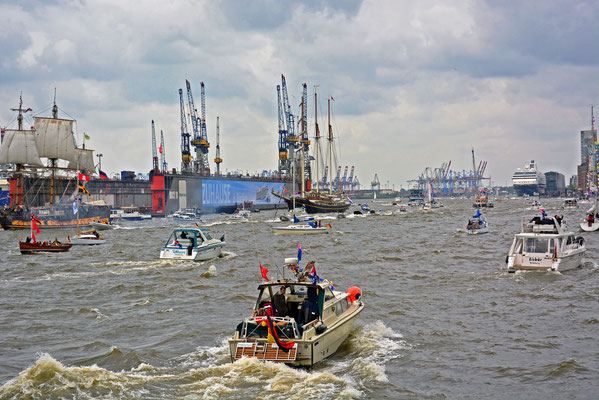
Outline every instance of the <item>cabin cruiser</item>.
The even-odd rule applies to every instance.
[[[222,247],[226,244],[224,235],[219,239],[214,239],[205,229],[195,228],[183,228],[179,229],[174,229],[166,243],[161,250],[160,255],[160,259],[177,259],[198,261],[202,261],[215,258],[221,255]]]
[[[232,362],[243,357],[250,357],[265,361],[280,362],[291,365],[310,367],[322,360],[333,355],[347,338],[354,328],[355,319],[364,308],[360,289],[356,287],[349,288],[347,292],[335,291],[331,282],[318,278],[313,260],[302,269],[298,266],[298,258],[289,258],[284,261],[287,268],[293,270],[296,279],[272,281],[268,280],[264,267],[261,274],[267,281],[258,286],[259,293],[252,314],[238,324],[233,336],[229,341],[230,354]]]
[[[312,217],[307,219],[301,220],[294,215],[294,224],[283,227],[273,227],[274,234],[309,234],[328,233],[332,226],[328,223],[323,227],[321,221],[315,221]]]
[[[475,198],[473,205],[474,208],[494,208],[494,205],[485,194]]]
[[[196,220],[201,222],[201,220],[200,213],[195,209],[191,208],[189,209],[181,209],[173,213],[170,217],[177,220],[188,221]]]
[[[467,233],[471,235],[488,233],[488,224],[484,216],[480,212],[480,208],[476,214],[472,218],[472,219],[468,221],[467,228]]]
[[[99,234],[96,230],[91,231],[87,231],[80,233],[72,237],[68,237],[68,242],[73,245],[97,245],[104,244],[106,241],[103,236]]]
[[[518,270],[536,270],[559,271],[577,268],[582,262],[583,255],[586,251],[584,237],[574,235],[567,227],[563,217],[547,217],[543,211],[542,216],[536,216],[526,223],[523,217],[521,225],[521,233],[516,234],[507,257],[508,272],[514,272]]]
[[[151,219],[151,215],[141,214],[138,207],[120,207],[122,208],[111,209],[109,217],[110,221],[137,221]]]
[[[566,198],[568,199],[564,199],[562,207],[564,208],[562,209],[577,209],[578,207],[578,203],[577,199],[573,198]]]

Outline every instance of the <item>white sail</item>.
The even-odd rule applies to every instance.
[[[39,156],[35,139],[34,131],[30,130],[8,130],[7,128],[0,150],[0,164],[25,164],[43,166],[43,164]]]
[[[73,120],[41,117],[35,117],[34,126],[38,153],[40,157],[44,157],[52,159],[61,159],[73,162],[77,162],[77,157],[75,153],[75,147],[73,135]]]
[[[82,149],[76,148],[78,149],[74,149],[76,160],[69,162],[68,167],[69,168],[88,171],[90,173],[95,173],[96,171],[94,163],[93,154],[93,150],[87,149]]]

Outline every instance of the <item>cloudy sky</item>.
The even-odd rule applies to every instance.
[[[103,154],[102,167],[108,174],[128,169],[146,173],[151,167],[151,119],[155,120],[158,133],[164,130],[168,168],[180,168],[180,126],[178,89],[189,79],[199,108],[200,82],[205,81],[208,138],[212,145],[210,159],[214,159],[216,116],[220,117],[222,169],[252,171],[277,169],[277,117],[276,88],[282,72],[286,76],[291,105],[299,105],[302,83],[308,83],[310,129],[313,133],[313,90],[318,85],[320,111],[326,111],[326,96],[333,96],[334,132],[339,139],[339,155],[343,165],[355,166],[361,184],[368,184],[376,172],[384,185],[406,186],[406,181],[419,175],[427,166],[436,167],[451,160],[453,170],[471,169],[471,150],[474,146],[477,159],[488,161],[486,173],[495,184],[506,185],[515,169],[534,158],[542,171],[556,170],[568,176],[575,175],[580,156],[579,131],[591,128],[591,104],[599,104],[599,2],[593,0],[484,1],[322,0],[301,1],[257,0],[240,1],[144,0],[134,2],[117,0],[3,1],[0,5],[0,126],[17,126],[11,108],[17,106],[22,91],[24,106],[48,116],[55,87],[59,109],[77,120],[79,139],[84,131],[92,138],[85,145]],[[325,130],[326,115],[322,112],[321,131]]]

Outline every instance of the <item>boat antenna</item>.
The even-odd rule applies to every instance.
[[[56,88],[54,88],[54,100],[52,110],[52,114],[54,119],[57,119],[58,117],[58,108],[56,102]]]

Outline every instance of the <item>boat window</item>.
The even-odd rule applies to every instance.
[[[549,242],[549,252],[552,253],[553,253],[555,248],[555,244],[556,240],[559,240],[557,239],[550,239]]]
[[[521,254],[522,252],[523,244],[523,240],[521,239],[517,239],[517,243],[516,243],[514,252],[518,254]]]
[[[207,240],[212,240],[212,239],[211,235],[207,232],[206,231],[202,231],[203,235],[206,239]]]
[[[573,243],[573,236],[568,236],[566,241],[566,245],[569,245]]]
[[[548,240],[544,238],[526,238],[524,251],[527,253],[548,253]]]

